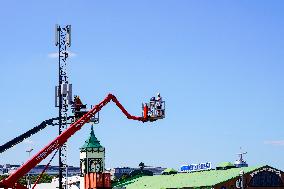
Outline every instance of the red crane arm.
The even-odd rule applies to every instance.
[[[112,100],[121,110],[126,116],[129,119],[145,122],[149,120],[148,119],[144,117],[138,117],[130,115],[121,104],[114,95],[110,94],[108,94],[108,96],[101,102],[97,105],[92,108],[91,110],[78,120],[74,123],[70,125],[67,129],[58,136],[51,142],[35,155],[17,170],[8,177],[0,182],[0,187],[14,187],[17,181],[26,174],[50,154],[61,146],[75,133],[82,128],[82,126],[86,123],[98,112],[107,104]]]

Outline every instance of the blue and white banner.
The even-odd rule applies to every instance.
[[[204,163],[194,164],[186,165],[182,165],[181,168],[181,172],[187,172],[198,171],[211,169],[212,165],[212,163],[211,162],[208,162]]]

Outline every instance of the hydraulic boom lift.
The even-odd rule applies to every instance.
[[[33,168],[50,154],[54,151],[61,147],[70,137],[83,127],[84,124],[88,122],[107,104],[112,100],[118,107],[126,116],[129,119],[135,120],[143,122],[151,121],[155,121],[165,117],[165,110],[164,106],[165,102],[164,102],[158,106],[153,106],[150,104],[146,104],[142,107],[143,109],[143,113],[141,117],[130,115],[113,94],[109,94],[104,100],[87,112],[85,111],[80,114],[81,108],[86,108],[83,106],[75,110],[75,115],[78,115],[74,118],[77,120],[51,142],[35,155],[7,178],[0,182],[0,188],[4,188],[6,189],[10,188],[17,189],[27,189],[26,187],[18,183],[17,184],[18,180],[26,174]],[[149,113],[149,109],[152,112],[154,113]]]
[[[51,125],[58,125],[58,123],[55,123],[60,119],[56,118],[53,118],[46,120],[24,133],[16,137],[11,140],[0,146],[0,153],[2,153],[18,144],[35,134],[44,129],[48,126]],[[69,120],[72,122],[72,119],[75,117],[73,116],[69,116],[68,119]]]

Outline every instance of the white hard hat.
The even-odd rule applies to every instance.
[[[160,93],[157,93],[157,96],[160,96]]]

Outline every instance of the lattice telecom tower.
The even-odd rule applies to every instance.
[[[67,120],[68,122],[68,105],[72,104],[72,84],[68,83],[67,68],[67,64],[68,52],[67,47],[71,47],[71,24],[64,27],[60,27],[59,25],[56,25],[55,38],[55,45],[58,46],[58,51],[59,73],[59,85],[55,87],[55,106],[59,108],[59,123],[58,121],[59,129],[59,135],[66,129],[68,125]],[[67,162],[67,146],[65,142],[64,144],[59,150],[59,189],[63,188],[63,174],[67,176],[68,172],[67,171],[68,167]],[[64,184],[66,188],[67,183]]]

